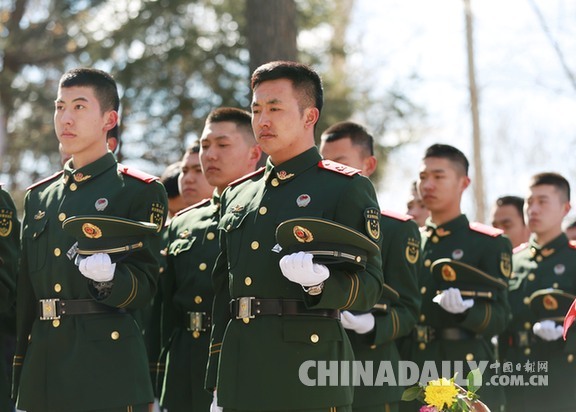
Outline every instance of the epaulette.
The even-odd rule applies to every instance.
[[[500,229],[498,229],[492,226],[487,225],[477,222],[471,222],[469,226],[471,230],[487,235],[493,237],[497,237],[503,234],[504,232]]]
[[[247,174],[229,183],[228,186],[233,186],[245,181],[256,175],[263,173],[265,169],[265,167],[261,167],[255,171]]]
[[[30,190],[58,177],[65,171],[61,170],[52,175],[39,181],[34,183],[27,188],[27,190]]]
[[[393,218],[397,220],[404,221],[408,221],[413,219],[414,218],[410,215],[388,210],[381,210],[381,214],[384,216]]]
[[[576,240],[570,240],[569,243],[569,247],[573,249],[576,249]]]
[[[329,160],[322,160],[318,162],[318,167],[341,174],[348,176],[352,176],[361,172],[361,170],[354,168],[348,166],[340,163]]]
[[[198,202],[183,209],[179,211],[174,215],[175,217],[185,213],[188,211],[204,205],[210,202],[211,198],[207,198]]]
[[[141,171],[137,169],[131,168],[122,164],[118,163],[118,170],[122,173],[135,178],[144,182],[149,183],[158,180],[158,177]]]
[[[528,248],[529,244],[528,242],[525,242],[519,245],[514,248],[513,247],[512,253],[514,254],[519,252],[527,248]]]

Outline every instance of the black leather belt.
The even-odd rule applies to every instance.
[[[414,337],[417,342],[422,342],[427,343],[437,339],[448,340],[469,340],[478,338],[479,335],[465,329],[456,327],[450,328],[436,329],[426,325],[415,325]]]
[[[39,302],[39,314],[40,320],[49,320],[60,319],[62,316],[107,313],[125,313],[124,309],[109,306],[90,299],[64,300],[56,299],[41,299]]]
[[[308,309],[303,301],[299,300],[285,299],[263,299],[252,297],[240,297],[242,298],[233,299],[230,303],[231,316],[237,319],[253,318],[264,315],[289,316],[308,316],[327,317],[335,319],[340,319],[340,311],[336,309]]]
[[[187,312],[184,317],[183,327],[188,331],[193,332],[201,332],[210,331],[211,325],[211,316],[205,312]]]

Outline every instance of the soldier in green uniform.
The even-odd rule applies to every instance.
[[[515,369],[512,373],[523,376],[528,386],[512,386],[507,389],[507,411],[573,411],[576,400],[575,386],[571,377],[576,374],[576,365],[574,358],[576,351],[576,330],[570,329],[565,342],[562,338],[562,320],[576,292],[576,242],[570,241],[562,231],[562,222],[570,209],[570,186],[565,178],[555,173],[541,173],[532,177],[525,205],[528,226],[532,234],[529,241],[514,250],[513,261],[514,272],[509,284],[509,298],[512,311],[512,319],[505,333],[500,336],[499,349],[502,363],[511,362]],[[548,375],[548,386],[538,386],[529,381],[531,375]],[[547,362],[547,370],[539,369],[538,362]],[[517,364],[521,365],[520,371],[515,368]],[[535,364],[534,369],[528,368],[531,364]]]
[[[505,235],[510,239],[513,248],[528,241],[530,235],[530,231],[524,219],[524,199],[519,196],[500,196],[496,201],[493,207],[491,215],[492,225],[497,228],[503,230]]]
[[[252,133],[250,113],[234,108],[219,108],[212,111],[207,118],[200,140],[201,147],[200,152],[202,166],[206,180],[216,188],[212,197],[204,200],[181,211],[172,219],[168,229],[167,269],[163,277],[162,312],[162,326],[167,337],[165,348],[168,358],[160,405],[169,412],[198,411],[208,411],[213,397],[204,387],[211,323],[211,312],[214,295],[211,274],[219,250],[217,230],[221,194],[229,183],[255,170],[261,152]]]
[[[8,373],[9,369],[5,361],[7,356],[13,356],[8,352],[9,345],[4,346],[6,342],[11,342],[15,334],[14,321],[15,317],[14,308],[18,262],[20,247],[20,223],[18,219],[16,207],[10,194],[2,188],[3,184],[0,184],[0,343],[3,349],[0,353],[0,410],[8,411],[13,409],[13,404],[10,398],[10,389]]]
[[[55,107],[54,121],[56,134],[65,151],[73,155],[62,171],[30,187],[25,198],[22,238],[22,255],[18,281],[17,312],[17,346],[14,361],[14,380],[13,395],[17,397],[17,408],[28,411],[147,411],[153,397],[144,342],[132,312],[148,305],[155,293],[159,266],[160,232],[166,216],[166,193],[157,178],[119,164],[106,145],[106,133],[117,124],[119,100],[115,80],[106,73],[96,69],[78,68],[66,72],[60,80]],[[93,254],[80,258],[80,239],[63,230],[63,223],[68,219],[100,215],[120,218],[135,222],[154,223],[153,233],[145,235],[124,246],[113,245],[107,234],[110,218],[81,225],[84,235],[100,243]],[[115,251],[133,249],[119,258]]]
[[[382,297],[370,312],[359,314],[348,311],[342,311],[342,323],[347,332],[353,347],[356,361],[371,362],[378,365],[381,360],[390,362],[396,379],[399,377],[398,368],[400,357],[394,340],[410,333],[418,319],[421,299],[418,286],[418,272],[420,268],[420,234],[417,225],[410,216],[382,210],[381,227],[383,242],[381,250],[385,283],[394,289],[399,295],[398,301]],[[361,125],[351,122],[340,122],[330,127],[321,134],[320,154],[326,159],[336,161],[361,170],[362,174],[368,177],[375,171],[377,164],[373,148],[373,138]],[[403,386],[355,386],[353,411],[398,411]]]
[[[451,368],[456,369],[454,361],[465,362],[459,378],[466,377],[470,369],[466,361],[495,363],[495,354],[491,338],[504,330],[509,316],[509,307],[505,287],[495,289],[488,295],[476,294],[476,284],[465,290],[456,283],[451,287],[445,287],[431,271],[435,261],[446,258],[462,263],[494,280],[494,284],[504,284],[511,272],[511,246],[509,240],[502,235],[502,231],[479,223],[470,223],[465,215],[461,213],[460,203],[463,192],[470,184],[467,159],[461,151],[451,146],[436,143],[426,150],[418,181],[420,194],[431,214],[422,237],[422,252],[423,266],[420,275],[420,286],[422,297],[421,315],[415,330],[413,339],[403,342],[402,354],[408,359],[417,363],[421,369],[426,361],[434,363],[438,375],[442,375],[441,361],[451,361]],[[483,385],[477,393],[493,411],[497,411],[503,403],[503,393],[494,386]],[[487,383],[494,370],[487,367],[483,374],[483,382]],[[457,278],[448,267],[443,277],[449,281]],[[414,410],[414,403],[403,402],[401,410]]]
[[[284,255],[275,240],[275,230],[280,223],[292,218],[309,217],[328,219],[356,230],[380,245],[379,208],[373,185],[355,169],[330,161],[323,161],[314,143],[314,131],[324,101],[320,76],[308,66],[291,62],[271,62],[256,69],[252,76],[252,126],[258,143],[269,157],[265,168],[230,185],[221,195],[221,218],[219,223],[221,251],[214,270],[215,297],[206,388],[217,390],[214,404],[229,410],[351,410],[353,389],[350,385],[334,386],[305,385],[298,374],[304,361],[350,361],[354,358],[351,345],[339,320],[339,309],[367,311],[376,304],[383,289],[380,255],[376,253],[368,258],[365,269],[354,270],[314,263],[312,254],[301,252]]]

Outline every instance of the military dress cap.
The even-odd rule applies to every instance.
[[[362,270],[366,268],[367,257],[380,253],[379,246],[363,234],[351,228],[336,222],[324,219],[312,217],[302,217],[287,220],[279,224],[276,230],[276,239],[284,254],[289,254],[301,251],[313,254],[315,263],[326,264],[343,264],[351,266],[353,270]]]
[[[106,253],[110,254],[128,252],[140,248],[144,246],[143,240],[146,235],[150,235],[157,232],[158,227],[155,223],[136,221],[115,216],[95,215],[86,215],[82,216],[75,216],[68,218],[63,222],[62,227],[65,232],[76,238],[78,242],[77,251],[78,255],[90,255],[98,253]]]
[[[431,266],[431,270],[434,277],[438,282],[442,291],[451,287],[460,289],[463,298],[486,298],[491,299],[495,297],[494,292],[498,290],[505,290],[508,285],[504,280],[496,278],[479,269],[465,263],[455,260],[447,258],[442,258],[433,262]]]
[[[564,318],[576,296],[559,289],[548,288],[534,291],[529,298],[529,307],[539,321],[546,320],[553,320],[559,322],[563,322]]]

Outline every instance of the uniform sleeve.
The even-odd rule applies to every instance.
[[[383,270],[385,282],[399,293],[400,298],[398,302],[391,303],[389,311],[385,313],[381,311],[374,311],[376,323],[374,333],[369,335],[374,336],[372,344],[381,345],[392,341],[411,332],[418,319],[421,302],[421,296],[418,285],[418,275],[421,263],[420,246],[420,233],[416,224],[412,221],[398,223],[390,233],[383,232],[383,236],[390,236],[390,240],[383,243],[390,245],[382,251],[383,259]]]
[[[161,250],[161,230],[154,235],[147,236],[144,247],[128,254],[124,259],[117,263],[112,286],[104,296],[94,287],[90,287],[90,292],[94,298],[105,304],[119,308],[140,309],[149,305],[156,292],[160,263],[159,251]],[[161,184],[156,182],[145,185],[132,202],[129,218],[135,220],[153,222],[158,224],[162,229],[167,215],[167,195]]]
[[[477,299],[473,307],[466,312],[460,321],[461,326],[474,332],[489,337],[499,334],[505,330],[509,319],[511,310],[508,301],[508,293],[506,289],[496,291],[494,299]],[[510,241],[502,235],[497,238],[491,239],[479,265],[479,269],[491,275],[496,278],[501,279],[507,282],[512,269],[511,264],[511,259],[512,249]]]
[[[10,195],[5,191],[0,188],[0,312],[6,312],[11,308],[15,300],[16,284],[20,246],[20,224],[17,217],[17,211],[14,203]]]
[[[380,254],[376,254],[368,258],[365,270],[355,272],[340,270],[334,267],[330,268],[330,276],[325,283],[322,294],[318,296],[310,296],[305,294],[306,303],[310,308],[327,309],[336,309],[366,311],[370,310],[378,301],[383,289],[382,259]],[[362,176],[355,176],[350,182],[347,188],[343,190],[336,209],[334,220],[357,230],[375,241],[380,248],[382,244],[382,237],[378,232],[378,240],[374,239],[373,235],[379,228],[379,220],[370,222],[366,214],[376,212],[379,218],[380,210],[374,188],[369,180]],[[368,232],[370,223],[375,223],[377,227],[372,227],[372,236]]]

